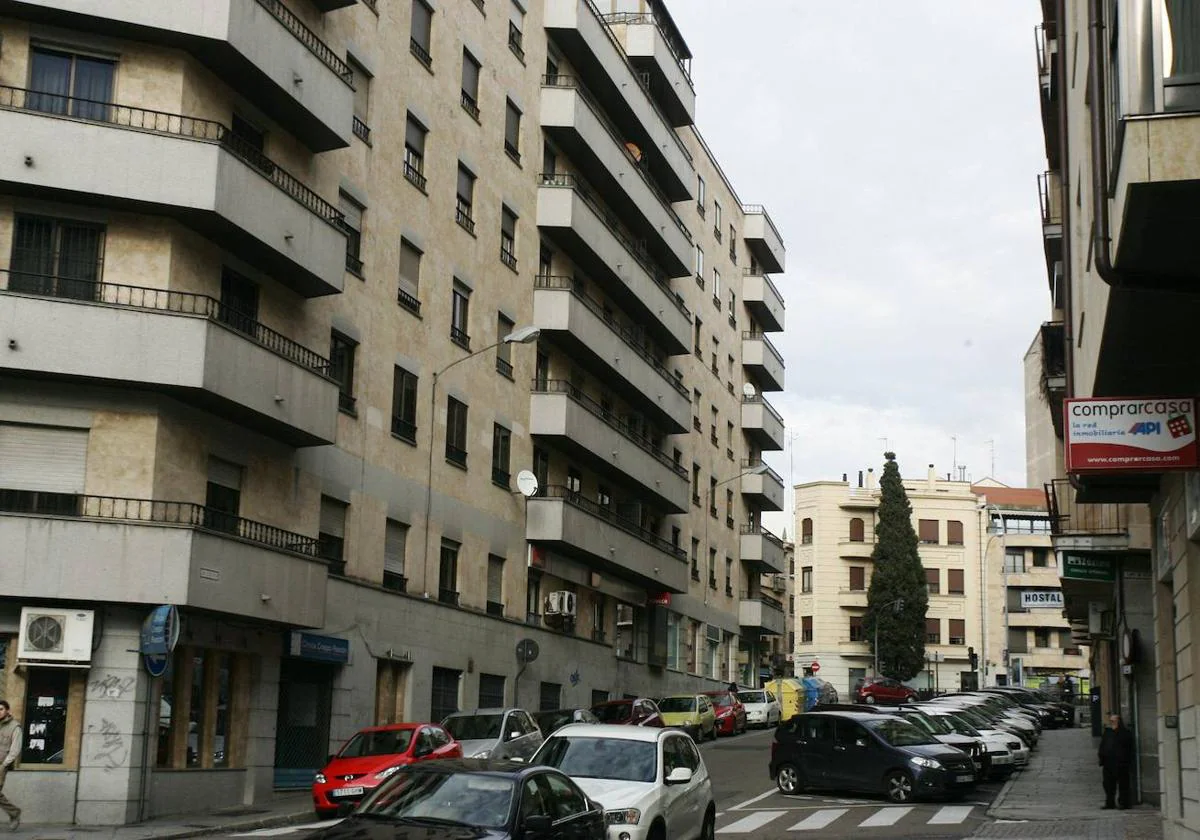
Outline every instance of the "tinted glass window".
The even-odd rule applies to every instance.
[[[799,725],[799,734],[802,739],[808,741],[825,741],[832,742],[834,737],[832,718],[814,717],[800,719]]]
[[[658,750],[656,742],[627,740],[616,738],[589,738],[553,737],[535,754],[534,763],[554,767],[570,777],[611,779],[642,782],[653,782],[657,774]]]
[[[500,737],[503,716],[499,714],[488,714],[486,715],[473,715],[455,716],[448,718],[444,722],[445,727],[458,741],[495,739]]]
[[[448,773],[401,770],[386,784],[379,787],[359,808],[359,814],[375,814],[392,818],[425,818],[490,828],[501,828],[507,824],[514,792],[514,783],[509,779],[497,776],[471,773]]]
[[[356,757],[385,755],[403,753],[408,750],[414,730],[406,729],[357,733],[345,746],[339,754],[339,757],[351,758]]]
[[[737,694],[738,699],[744,704],[757,703],[765,703],[770,701],[766,699],[766,692],[762,691],[742,691]]]
[[[836,735],[836,742],[840,745],[852,745],[859,741],[869,744],[868,735],[864,728],[854,721],[844,720],[838,720],[835,727]]]
[[[697,708],[697,701],[695,697],[666,697],[659,704],[659,708],[662,712],[667,713],[694,712]]]
[[[592,710],[601,722],[608,723],[619,723],[630,719],[633,708],[632,704],[619,703],[621,704],[608,704],[595,706]]]
[[[683,742],[681,748],[683,752],[685,760],[685,766],[689,767],[694,772],[698,771],[701,765],[701,757],[695,743],[691,739],[683,738],[678,740]]]
[[[571,783],[566,779],[558,775],[550,773],[539,775],[539,779],[548,789],[550,803],[556,819],[565,819],[577,815],[586,810],[586,801],[582,793]]]
[[[669,737],[663,740],[663,768],[664,778],[677,768],[687,766],[685,755],[682,747],[684,739],[676,737]]]
[[[867,725],[880,737],[887,743],[893,746],[909,746],[933,744],[938,743],[925,732],[905,721],[890,716],[878,721],[870,721]]]

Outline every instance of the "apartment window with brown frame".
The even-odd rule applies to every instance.
[[[965,594],[964,577],[964,570],[960,569],[947,569],[947,590],[949,594],[956,595],[960,595]]]
[[[801,643],[811,643],[813,640],[813,620],[812,616],[801,616]]]
[[[801,593],[811,593],[813,590],[813,567],[802,567],[801,572]]]
[[[919,542],[925,544],[937,544],[940,542],[939,537],[939,524],[938,520],[920,519],[918,523],[918,534]]]
[[[863,591],[866,589],[865,580],[865,567],[858,566],[854,566],[849,568],[849,589],[852,591]]]
[[[941,644],[941,632],[940,619],[936,618],[926,618],[926,644]]]
[[[865,542],[865,524],[863,518],[855,517],[849,520],[849,541],[854,542]]]
[[[813,520],[810,518],[806,518],[802,520],[801,527],[801,544],[811,544],[813,540]]]
[[[964,544],[963,522],[954,520],[947,520],[947,544],[960,546]]]
[[[925,571],[927,591],[930,594],[940,594],[940,569],[927,569]]]
[[[865,640],[864,619],[860,616],[851,616],[849,619],[849,641],[854,642],[861,642]]]
[[[952,645],[965,645],[965,619],[949,619],[948,643]]]

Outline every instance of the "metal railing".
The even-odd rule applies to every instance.
[[[470,205],[464,205],[460,204],[456,207],[455,214],[455,219],[458,225],[473,235],[475,231],[475,223],[470,212]]]
[[[1065,328],[1063,322],[1044,322],[1041,327],[1042,351],[1043,355],[1042,364],[1043,373],[1046,378],[1064,377],[1066,373]]]
[[[747,215],[762,215],[766,221],[767,225],[774,234],[777,239],[782,243],[783,239],[764,205],[758,204],[742,204],[742,212]]]
[[[415,296],[402,288],[398,288],[397,293],[397,303],[416,314],[420,315],[421,304],[420,300]]]
[[[1128,534],[1128,523],[1125,518],[1123,506],[1115,503],[1081,503],[1077,501],[1077,494],[1068,479],[1056,479],[1044,485],[1051,522],[1051,533],[1055,536],[1078,535],[1106,535],[1123,536]]]
[[[404,177],[424,193],[426,191],[427,179],[419,166],[408,159],[405,159],[403,166]]]
[[[564,394],[606,425],[614,430],[682,478],[687,479],[687,469],[681,464],[677,463],[650,440],[630,428],[618,415],[614,410],[606,408],[566,380],[548,380],[532,380],[531,389],[534,394]]]
[[[741,469],[748,470],[762,466],[766,468],[761,475],[768,476],[778,483],[782,485],[783,481],[782,477],[772,468],[764,464],[761,460],[755,459],[743,459],[741,462]]]
[[[415,444],[416,440],[417,427],[415,423],[394,415],[391,420],[391,433],[400,438]]]
[[[450,330],[450,337],[452,342],[466,350],[470,350],[470,338],[468,333],[463,329],[453,325]]]
[[[466,91],[462,90],[460,96],[460,106],[477,122],[480,118],[480,110],[478,106],[477,99]]]
[[[323,376],[328,376],[330,363],[328,359],[215,298],[200,294],[163,289],[94,282],[10,270],[8,293],[25,293],[46,297],[59,297],[76,301],[202,317],[230,328],[278,355]],[[71,295],[46,294],[36,287],[59,288],[63,282],[70,283]]]
[[[759,525],[746,524],[741,526],[740,530],[740,534],[745,535],[750,535],[761,536],[772,544],[781,549],[785,548],[783,540],[767,529]]]
[[[761,341],[765,347],[775,359],[781,367],[785,366],[784,359],[765,333],[756,331],[744,331],[741,337],[745,340]]]
[[[410,52],[427,68],[431,68],[432,64],[432,57],[427,48],[415,39],[410,37]]]
[[[600,18],[611,25],[646,24],[652,25],[658,30],[675,61],[684,75],[690,86],[694,86],[689,67],[686,64],[684,59],[680,56],[678,46],[653,13],[626,12],[603,13]]]
[[[687,560],[686,552],[657,534],[644,528],[639,524],[618,515],[610,508],[585,498],[579,493],[561,485],[548,485],[534,498],[559,499],[580,510],[606,522],[651,546],[684,562]]]
[[[500,250],[500,261],[508,268],[514,271],[518,271],[518,263],[516,255],[510,250],[502,246]]]
[[[786,303],[782,295],[773,281],[767,273],[760,271],[754,274],[749,267],[745,267],[743,270],[743,276],[754,276],[761,277],[764,281],[766,285],[772,292],[778,301],[781,308],[786,309]]]
[[[656,345],[639,336],[639,330],[626,323],[612,313],[606,310],[602,304],[587,295],[584,285],[573,277],[549,275],[537,275],[534,279],[534,289],[568,291],[587,308],[598,317],[631,349],[636,353],[679,393],[690,401],[691,395],[687,387],[676,377],[667,370],[660,360],[659,355],[666,356]]]
[[[511,361],[498,356],[496,359],[496,368],[499,373],[507,378],[512,379],[514,374],[514,369]]]
[[[365,143],[370,143],[370,129],[365,121],[356,116],[352,117],[352,130],[353,134]]]
[[[1047,75],[1049,66],[1047,59],[1047,43],[1045,33],[1045,28],[1043,23],[1037,23],[1034,28],[1035,49],[1037,65],[1039,76]]]
[[[257,2],[282,24],[298,40],[342,79],[353,90],[353,71],[346,62],[342,59],[288,8],[279,0],[257,0]]]
[[[0,512],[7,513],[48,515],[79,519],[95,519],[183,526],[212,533],[230,536],[268,548],[318,559],[318,539],[299,534],[196,503],[61,493],[48,493],[15,489],[0,489]]]
[[[775,419],[782,426],[784,422],[782,415],[760,394],[754,395],[743,395],[742,400],[743,404],[761,404],[771,417]]]
[[[1056,206],[1058,202],[1052,190],[1053,172],[1045,171],[1037,176],[1040,209],[1043,225],[1059,225],[1062,221],[1061,208]]]

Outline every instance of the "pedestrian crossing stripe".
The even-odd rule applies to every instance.
[[[818,830],[826,827],[848,812],[846,808],[840,809],[823,809],[815,812],[790,828],[791,831],[799,831]]]
[[[885,827],[894,825],[902,818],[912,811],[913,807],[890,807],[881,809],[859,824],[859,827]]]
[[[717,834],[749,834],[773,822],[783,815],[791,812],[783,810],[763,810],[751,812],[726,826],[717,829]],[[811,831],[826,828],[850,812],[851,808],[827,808],[813,811],[786,830],[796,832]],[[881,807],[857,824],[861,828],[889,827],[894,825],[914,811],[912,806]],[[959,806],[942,806],[925,821],[929,825],[956,825],[965,821],[973,813],[974,805]],[[863,808],[853,809],[861,813]]]

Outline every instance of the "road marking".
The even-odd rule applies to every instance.
[[[890,807],[881,809],[859,824],[859,827],[883,827],[895,825],[901,819],[914,809],[911,807]]]
[[[928,820],[928,824],[945,825],[962,823],[971,813],[974,806],[944,806],[931,818]]]
[[[316,830],[336,825],[343,820],[339,818],[335,819],[299,824],[277,828],[263,829],[247,832],[235,833],[228,835],[234,837],[275,837],[303,831]]]
[[[758,829],[774,820],[787,811],[757,811],[733,823],[718,830],[717,833],[749,833]]]
[[[729,808],[728,811],[734,811],[743,809],[776,793],[776,788],[772,788],[761,794]]]
[[[816,830],[824,828],[848,812],[848,809],[843,808],[841,809],[827,809],[819,810],[800,822],[790,827],[788,831],[799,831]]]

